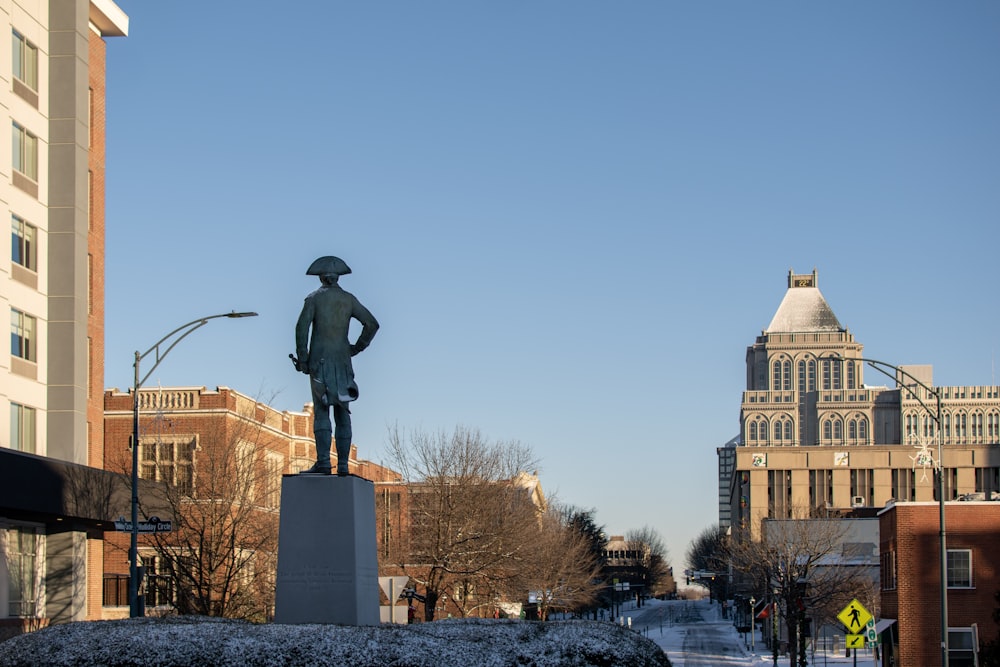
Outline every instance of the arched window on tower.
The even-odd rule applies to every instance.
[[[859,421],[859,430],[858,437],[861,444],[868,444],[868,432],[867,419],[862,417]]]
[[[792,366],[790,360],[785,360],[782,365],[783,369],[783,379],[782,388],[786,391],[790,391],[792,387]]]
[[[848,389],[856,389],[855,382],[856,384],[855,373],[855,364],[851,361],[846,362],[847,386]]]
[[[831,388],[838,390],[843,388],[842,381],[842,363],[836,362],[828,362],[832,366],[833,382],[833,387]]]
[[[798,390],[801,394],[806,392],[806,366],[805,361],[801,360],[798,363]]]
[[[816,362],[813,358],[808,361],[808,386],[807,391],[816,391],[816,372],[817,374]]]
[[[792,438],[793,428],[793,423],[791,420],[787,420],[784,424],[785,434],[785,440],[789,441],[789,444],[792,444],[793,436]]]
[[[981,442],[984,434],[983,421],[983,414],[980,412],[976,412],[971,415],[971,435],[974,439],[974,442]]]
[[[831,363],[829,359],[824,359],[822,362],[822,390],[829,390],[832,388],[831,371]]]
[[[758,436],[757,421],[751,421],[749,425],[749,434],[748,439],[751,441],[756,441]]]
[[[990,443],[996,443],[1000,442],[1000,412],[993,410],[987,417],[987,437]]]
[[[824,440],[828,441],[832,439],[832,421],[828,419],[823,422],[823,436]]]
[[[774,433],[774,437],[777,445],[782,445],[783,432],[781,419],[779,418],[775,423]]]
[[[833,439],[838,443],[842,442],[843,436],[843,421],[838,418],[833,421]]]
[[[858,435],[857,426],[857,421],[853,419],[848,421],[848,440],[852,443],[857,440]]]
[[[759,439],[765,443],[768,439],[768,425],[766,421],[762,420],[759,426]]]
[[[781,363],[778,361],[774,361],[772,365],[772,377],[771,390],[775,391],[781,389]]]

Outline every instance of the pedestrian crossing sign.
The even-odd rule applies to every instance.
[[[837,615],[838,620],[846,627],[849,633],[856,634],[863,634],[869,622],[873,620],[872,615],[856,598]]]

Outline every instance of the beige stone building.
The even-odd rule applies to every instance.
[[[104,294],[106,41],[128,33],[128,18],[113,0],[49,0],[31,3],[0,0],[0,23],[4,27],[0,58],[0,112],[7,123],[0,155],[0,205],[11,224],[10,254],[0,261],[0,302],[10,322],[10,354],[0,357],[0,637],[48,624],[101,618],[102,533],[107,521],[101,504],[112,492],[113,476],[103,473]]]
[[[936,501],[934,470],[938,456],[938,437],[943,434],[944,491],[946,499],[987,498],[1000,490],[1000,386],[934,386],[931,366],[900,366],[895,378],[883,376],[863,361],[863,346],[839,321],[819,290],[817,273],[799,274],[789,271],[787,291],[769,325],[746,350],[747,387],[741,400],[740,435],[733,447],[720,447],[720,486],[720,517],[727,513],[732,526],[758,536],[762,519],[841,515],[864,508],[881,508],[889,501]],[[876,375],[874,383],[866,382],[865,371]],[[937,420],[937,392],[940,396],[940,427]]]

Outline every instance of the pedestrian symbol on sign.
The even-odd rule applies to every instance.
[[[855,599],[836,616],[851,634],[863,634],[866,627],[873,618],[872,614],[856,599]]]
[[[850,609],[849,613],[850,621],[849,628],[853,630],[856,625],[859,629],[863,627],[860,621],[860,610],[853,604],[848,608]]]

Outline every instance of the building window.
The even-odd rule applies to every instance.
[[[971,550],[965,549],[948,549],[947,554],[947,586],[950,588],[973,588],[972,567],[972,554]]]
[[[958,487],[958,470],[955,468],[945,468],[936,473],[942,475],[942,484],[944,491],[944,496],[946,500],[953,500],[957,499],[958,495],[957,491]],[[939,501],[938,484],[933,484],[933,498],[935,502]]]
[[[139,455],[140,463],[140,474],[142,478],[159,481],[176,487],[179,492],[185,495],[192,495],[194,484],[194,453],[197,441],[193,438],[166,439],[158,438],[154,440],[141,442]]]
[[[36,453],[36,409],[11,402],[11,429],[10,440],[11,448],[17,450],[29,453]]]
[[[34,91],[38,91],[38,49],[14,29],[12,42],[13,46],[12,62],[13,75],[19,80]]]
[[[37,535],[33,529],[19,528],[11,528],[6,530],[6,551],[8,571],[8,616],[20,618],[37,617],[38,564],[37,545]]]
[[[822,383],[822,390],[829,390],[832,388],[831,377],[831,362],[828,360],[824,360],[822,363],[822,374],[823,378]]]
[[[971,434],[975,442],[981,442],[984,434],[983,419],[982,413],[972,413],[970,417]]]
[[[808,363],[808,391],[816,391],[816,361],[811,359]]]
[[[12,262],[32,271],[37,271],[37,249],[36,245],[37,229],[16,215],[12,215]]]
[[[902,501],[915,501],[916,493],[916,474],[914,469],[908,468],[903,469],[893,469],[891,474],[892,492],[892,497],[897,500]]]
[[[810,494],[810,503],[813,508],[816,515],[821,516],[826,516],[825,512],[833,507],[833,477],[832,470],[809,470],[810,484],[809,490]]]
[[[881,554],[880,563],[880,580],[882,590],[895,590],[897,586],[896,559],[896,554],[894,550],[890,550]]]
[[[768,518],[791,518],[792,502],[791,471],[787,470],[768,470]]]
[[[832,440],[832,422],[828,419],[823,422],[823,436],[824,440],[828,441]]]
[[[840,418],[833,420],[833,438],[836,443],[841,445],[843,438],[843,422]]]
[[[847,381],[847,389],[856,389],[855,381],[855,366],[853,362],[848,362],[846,367]]]
[[[781,366],[780,362],[776,361],[772,364],[773,371],[773,375],[771,389],[775,391],[781,389]]]
[[[786,391],[791,391],[792,375],[792,367],[790,361],[787,360],[783,362],[783,378],[782,389]]]
[[[852,505],[858,500],[867,506],[874,506],[874,469],[852,469],[850,472],[850,494],[852,498]]]
[[[12,139],[12,165],[15,170],[33,181],[37,181],[38,171],[38,138],[14,121],[12,125],[13,132]]]
[[[806,366],[804,361],[798,361],[798,390],[801,394],[806,392]]]
[[[280,507],[280,495],[283,463],[283,459],[279,454],[273,453],[268,453],[266,460],[265,499],[264,505],[269,508],[276,509]]]
[[[985,495],[985,500],[992,500],[991,494],[1000,492],[1000,468],[996,467],[978,468],[975,471],[975,491]]]
[[[951,667],[972,667],[978,663],[976,657],[978,648],[975,644],[975,634],[972,627],[964,628],[948,627],[948,662]]]
[[[11,355],[29,361],[35,361],[37,356],[36,345],[36,319],[18,310],[11,308]]]
[[[1000,413],[994,411],[987,415],[987,437],[990,443],[995,443],[1000,442]]]

